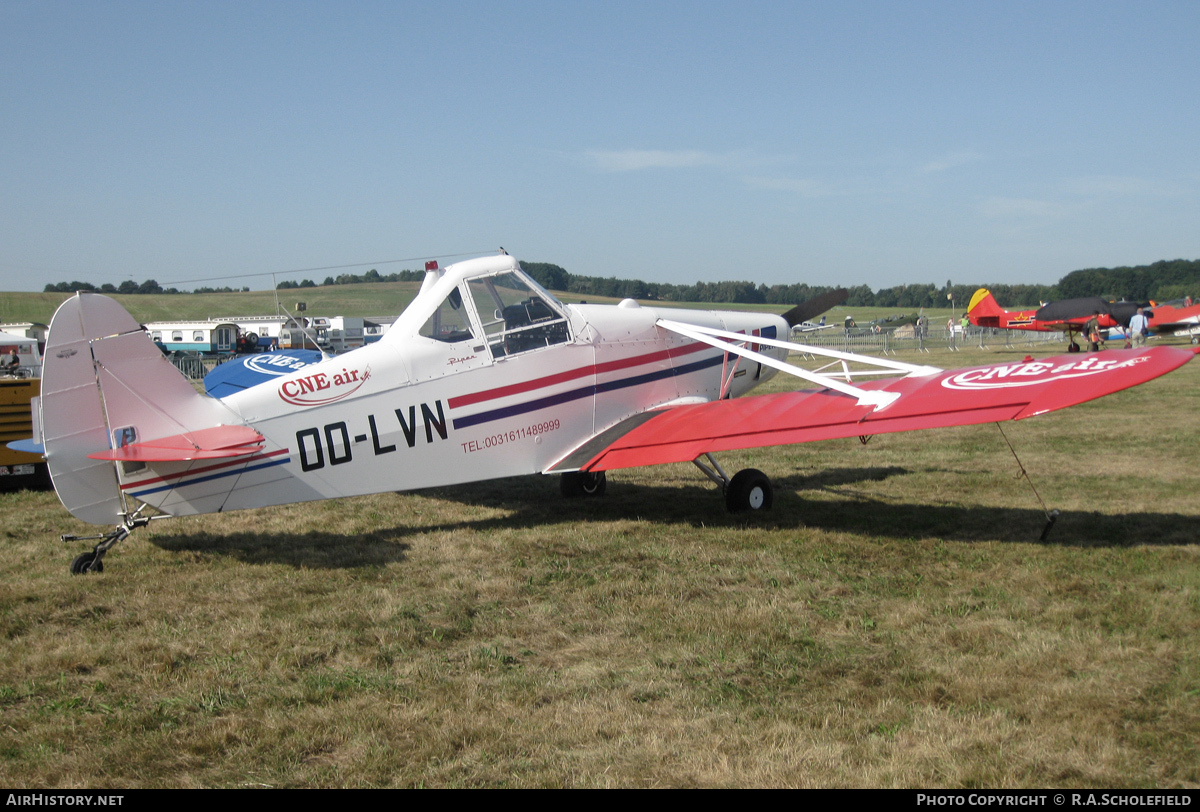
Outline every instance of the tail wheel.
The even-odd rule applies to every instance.
[[[561,476],[560,487],[562,495],[569,498],[590,497],[598,497],[604,495],[606,488],[606,477],[605,472],[580,472],[568,472]]]
[[[70,570],[73,575],[81,575],[94,572],[99,573],[103,572],[103,563],[101,559],[97,557],[96,552],[86,552],[76,557],[71,564]]]
[[[744,469],[733,476],[726,489],[726,502],[728,510],[733,513],[746,512],[762,512],[770,509],[773,501],[773,492],[769,478],[758,469]]]

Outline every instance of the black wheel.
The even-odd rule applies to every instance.
[[[773,494],[769,478],[758,469],[746,469],[737,473],[730,481],[726,490],[726,502],[729,512],[761,512],[771,509]]]
[[[73,561],[70,568],[72,575],[80,575],[92,572],[99,573],[103,572],[103,564],[102,560],[97,559],[94,552],[88,552],[78,555]]]
[[[569,498],[588,497],[598,497],[604,495],[606,488],[606,477],[605,472],[581,472],[567,472],[561,476],[560,487],[562,495]]]

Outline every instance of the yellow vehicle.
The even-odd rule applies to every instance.
[[[40,394],[40,379],[0,378],[0,488],[48,488],[51,484],[43,455],[10,450],[6,444],[11,441],[33,437],[31,400]]]

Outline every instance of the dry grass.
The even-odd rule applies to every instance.
[[[994,425],[725,455],[728,471],[753,463],[776,483],[775,509],[764,522],[734,518],[688,465],[616,473],[602,502],[562,502],[554,478],[534,478],[156,523],[116,549],[101,576],[69,577],[60,532],[85,532],[48,493],[0,496],[5,556],[0,594],[0,784],[25,787],[358,786],[1184,786],[1200,785],[1200,557],[1197,546],[1200,362],[1166,378],[1087,406],[1005,427],[1047,503],[1064,511],[1047,544],[1036,543],[1045,519]],[[964,354],[933,358],[946,366],[1005,358]]]

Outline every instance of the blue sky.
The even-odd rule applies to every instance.
[[[324,278],[329,272],[288,272],[358,263],[386,272],[422,265],[415,257],[484,253],[502,245],[520,259],[558,263],[574,273],[682,283],[728,279],[883,287],[912,282],[1052,282],[1073,269],[1200,257],[1200,3],[619,2],[38,2],[4,0],[0,11],[0,290],[39,290],[48,281],[138,282],[270,285],[272,279]]]

